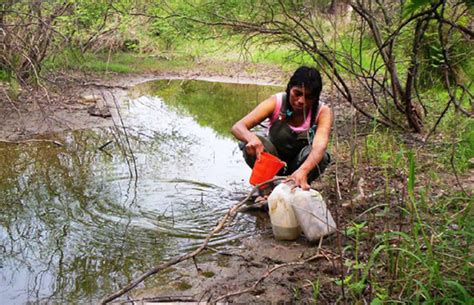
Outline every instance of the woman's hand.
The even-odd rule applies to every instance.
[[[260,139],[259,138],[255,136],[246,144],[245,148],[248,155],[255,155],[257,160],[258,158],[259,160],[261,152],[263,152],[264,148],[264,146]]]
[[[285,180],[285,182],[289,181],[293,181],[295,183],[295,187],[301,187],[301,189],[305,190],[309,190],[310,188],[310,186],[307,181],[308,173],[300,168],[299,169],[295,171],[292,175]]]

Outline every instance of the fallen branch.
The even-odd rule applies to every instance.
[[[233,256],[239,257],[245,261],[248,262],[251,260],[247,257],[246,257],[243,255],[227,252],[218,250],[212,247],[208,246],[207,249],[212,251],[220,255],[232,257]]]
[[[254,192],[258,190],[260,186],[267,184],[274,181],[287,179],[285,177],[277,177],[258,184],[253,188],[245,198],[230,208],[226,214],[221,219],[211,232],[206,237],[201,246],[189,253],[180,256],[172,260],[165,262],[154,267],[137,278],[133,280],[123,288],[103,298],[100,302],[101,304],[105,304],[121,296],[131,290],[150,276],[155,274],[171,266],[191,258],[193,258],[206,248],[210,240],[214,235],[222,230],[228,221],[232,220],[235,216],[239,208],[246,203],[246,201],[250,199]]]
[[[114,142],[111,140],[109,141],[108,141],[100,146],[99,148],[98,146],[98,150],[102,150],[101,151],[107,146],[112,143]]]
[[[174,302],[197,302],[197,300],[192,296],[164,296],[160,297],[156,297],[137,299],[132,299],[127,301],[132,303],[137,302],[143,302],[158,303],[167,302],[165,303]]]
[[[7,99],[13,107],[17,113],[21,121],[22,119],[23,121],[23,117],[20,111],[17,106],[13,102],[5,89],[3,89],[3,91]]]
[[[101,83],[91,82],[83,82],[79,84],[79,85],[83,87],[93,87],[107,89],[119,89],[126,90],[130,89],[130,86],[114,85],[110,85]]]
[[[0,143],[15,144],[23,144],[35,142],[48,142],[56,145],[61,147],[64,146],[61,142],[55,140],[47,139],[35,139],[17,140],[12,140],[0,139]]]

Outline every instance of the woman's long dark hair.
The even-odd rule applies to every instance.
[[[309,67],[305,66],[301,66],[295,71],[293,75],[290,79],[287,85],[286,92],[286,100],[287,110],[293,111],[291,104],[289,103],[290,93],[291,88],[295,86],[304,87],[305,93],[309,92],[310,97],[316,101],[312,106],[311,110],[312,114],[311,118],[310,127],[313,126],[315,118],[317,114],[319,103],[320,94],[322,90],[322,79],[319,71],[314,68]]]

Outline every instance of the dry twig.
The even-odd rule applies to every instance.
[[[60,142],[55,140],[47,139],[34,139],[16,140],[12,140],[0,139],[0,143],[15,144],[22,144],[31,143],[36,142],[34,143],[43,142],[48,142],[54,144],[58,146],[65,146]]]

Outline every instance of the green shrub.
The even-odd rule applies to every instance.
[[[8,81],[10,77],[9,73],[6,70],[0,69],[0,81]]]

